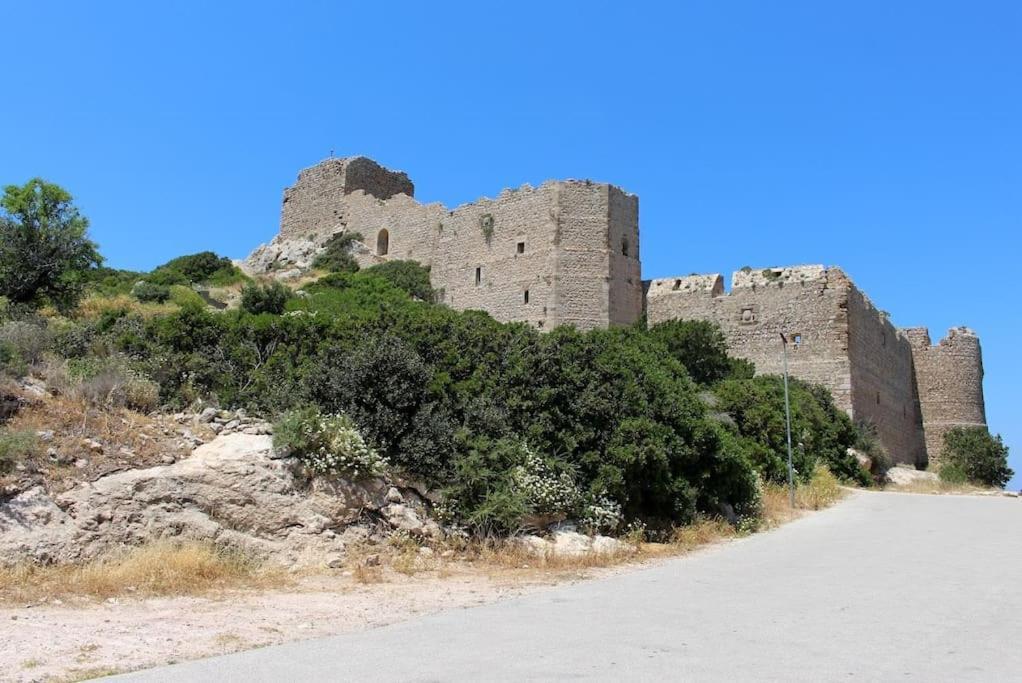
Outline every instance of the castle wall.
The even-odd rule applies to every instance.
[[[783,370],[781,332],[789,339],[789,370],[792,376],[828,387],[838,405],[855,420],[867,420],[875,424],[880,441],[896,461],[913,464],[925,458],[920,414],[916,398],[911,349],[908,342],[839,269],[817,266],[735,271],[730,293],[725,293],[721,275],[700,275],[651,281],[647,293],[647,314],[650,324],[672,319],[705,319],[717,323],[724,333],[731,353],[754,362],[759,374],[780,374]]]
[[[247,262],[255,272],[307,266],[330,236],[343,231],[359,232],[366,248],[355,254],[363,266],[389,259],[411,259],[431,267],[431,281],[442,302],[458,309],[481,309],[502,321],[523,321],[545,330],[564,323],[587,329],[635,322],[641,313],[642,299],[638,244],[638,198],[606,184],[583,181],[548,182],[537,188],[528,185],[449,210],[441,204],[422,204],[411,198],[414,189],[404,173],[391,172],[366,158],[329,160],[302,172],[296,184],[285,191],[280,233],[274,241],[256,250]]]
[[[737,272],[732,275],[732,291],[725,294],[721,275],[699,275],[651,280],[647,294],[647,317],[650,324],[675,319],[702,319],[717,322],[724,334],[731,353],[754,362],[759,374],[781,374],[783,370],[781,332],[793,341],[798,334],[801,343],[789,345],[789,370],[793,376],[826,386],[832,393],[838,406],[847,411],[852,410],[851,373],[848,352],[847,302],[850,283],[843,273],[835,269],[825,270],[821,267],[799,267],[764,271]]]
[[[861,291],[852,285],[848,296],[849,359],[852,389],[852,414],[856,420],[872,424],[892,459],[898,462],[925,466],[927,459],[923,431],[923,426],[913,369],[912,349],[908,339],[892,325],[887,315],[879,311]]]
[[[929,333],[925,328],[911,328],[903,331],[911,343],[927,450],[931,462],[939,462],[944,434],[954,426],[986,426],[985,406],[982,386],[983,368],[979,338],[968,328],[952,328],[937,345],[931,345]]]

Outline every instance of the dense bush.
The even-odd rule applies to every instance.
[[[712,384],[736,373],[742,377],[751,377],[751,372],[745,371],[748,366],[727,355],[725,338],[719,327],[709,321],[697,320],[677,320],[659,323],[650,329],[650,334],[666,346],[671,355],[683,364],[694,381],[700,384]]]
[[[222,286],[242,281],[245,278],[229,258],[219,256],[210,250],[199,253],[178,257],[156,268],[147,278],[152,283],[165,286],[174,285],[206,284]]]
[[[766,478],[784,481],[783,393],[777,378],[738,379],[722,364],[720,343],[707,328],[694,335],[694,343],[676,343],[685,327],[650,332],[640,327],[582,332],[565,326],[544,335],[524,324],[501,324],[482,312],[459,312],[417,300],[423,290],[399,288],[373,268],[354,273],[334,273],[308,286],[287,302],[285,315],[252,314],[263,306],[216,313],[197,305],[148,319],[112,312],[90,326],[91,348],[131,359],[132,366],[162,388],[161,400],[181,407],[200,397],[271,414],[312,405],[317,412],[292,415],[280,428],[282,443],[296,439],[315,416],[346,415],[362,437],[390,466],[443,491],[448,514],[475,531],[505,531],[537,525],[547,518],[568,517],[600,529],[635,520],[655,529],[690,520],[699,513],[754,517],[760,508],[759,470]],[[793,381],[794,437],[806,446],[796,452],[801,479],[809,478],[819,458],[847,480],[865,476],[844,451],[855,439],[855,429],[824,392]],[[714,384],[717,408],[708,408],[707,390],[692,382],[686,362]],[[418,268],[419,285],[429,274]]]
[[[363,239],[362,234],[355,232],[344,232],[332,236],[325,245],[324,251],[317,256],[313,263],[313,267],[334,272],[355,272],[359,271],[359,265],[351,253],[354,243]]]
[[[825,463],[832,473],[844,480],[869,485],[870,478],[848,451],[858,443],[858,434],[847,414],[837,408],[827,390],[817,385],[811,385],[796,379],[789,379],[793,463],[796,475],[801,481],[808,481],[818,462]],[[757,468],[768,481],[783,482],[787,476],[787,449],[783,379],[776,376],[762,376],[751,379],[727,380],[717,385],[715,392],[720,401],[719,407],[733,419],[739,434],[746,444]]]
[[[274,281],[268,284],[262,285],[255,283],[245,285],[242,290],[241,307],[244,311],[254,314],[267,313],[278,315],[284,312],[288,300],[292,295],[291,290],[279,282]]]
[[[120,356],[78,358],[67,361],[63,377],[57,377],[54,368],[50,368],[50,375],[46,378],[57,389],[97,406],[125,407],[144,412],[153,411],[159,404],[159,386],[134,367],[128,358]]]
[[[140,280],[131,288],[131,295],[140,301],[147,302],[163,303],[170,298],[170,290],[169,286],[152,283],[144,280]]]
[[[383,278],[395,287],[406,292],[418,300],[429,302],[434,301],[434,292],[430,282],[429,269],[414,261],[402,260],[393,260],[372,266],[366,270],[367,274]]]
[[[29,365],[37,363],[41,360],[44,353],[51,348],[53,341],[53,336],[44,322],[33,322],[18,320],[6,322],[0,325],[0,345],[4,345],[24,363]]]
[[[387,462],[364,439],[353,421],[344,414],[324,415],[315,407],[286,412],[275,425],[273,441],[275,448],[297,458],[312,471],[319,474],[340,474],[356,478],[381,474],[387,468]]]
[[[942,479],[951,483],[960,483],[965,480],[978,485],[1003,488],[1015,473],[1007,465],[1008,447],[1004,445],[1000,435],[992,436],[985,427],[955,427],[945,433],[941,459],[940,475]]]

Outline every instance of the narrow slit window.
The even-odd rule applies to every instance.
[[[527,290],[524,290],[524,294],[523,299],[524,299],[524,303],[527,304],[529,303],[529,290],[525,289]]]
[[[517,245],[517,253],[520,254],[524,254],[525,252],[525,242],[518,242]]]
[[[477,267],[475,270],[475,285],[478,285],[477,286],[481,284],[481,267]]]

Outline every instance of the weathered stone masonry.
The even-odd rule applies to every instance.
[[[856,420],[875,424],[879,438],[896,461],[922,465],[939,457],[941,440],[946,429],[955,424],[983,424],[982,368],[977,337],[969,333],[952,331],[951,341],[931,348],[926,330],[898,330],[840,269],[816,265],[758,270],[746,269],[733,273],[731,292],[725,292],[722,275],[715,274],[653,280],[647,285],[646,304],[650,324],[672,319],[704,319],[716,322],[722,328],[732,353],[753,361],[760,373],[781,373],[783,363],[781,333],[789,338],[789,369],[794,376],[829,387],[837,403]]]
[[[897,330],[840,269],[809,266],[735,271],[729,293],[720,274],[641,281],[637,197],[611,185],[586,181],[549,181],[536,188],[528,185],[449,210],[439,203],[423,204],[414,199],[414,186],[406,174],[389,170],[364,157],[329,159],[300,173],[297,183],[284,191],[280,235],[251,254],[245,265],[253,272],[300,273],[333,235],[348,231],[362,234],[354,254],[363,266],[393,258],[416,260],[430,267],[431,280],[442,302],[458,309],[484,309],[500,321],[525,321],[544,331],[565,323],[586,329],[634,323],[645,309],[650,323],[673,319],[708,319],[721,325],[732,353],[753,361],[761,374],[782,372],[780,333],[791,338],[790,369],[794,376],[826,386],[852,418],[873,423],[884,446],[900,462],[923,464],[938,458],[944,432],[953,425],[985,425],[979,338],[962,327],[933,347],[925,329]]]
[[[642,312],[642,288],[639,257],[637,198],[613,186],[589,181],[552,181],[535,188],[527,185],[503,192],[495,199],[484,199],[449,210],[439,203],[422,204],[413,199],[414,188],[404,173],[392,172],[365,158],[331,159],[301,172],[297,183],[285,191],[279,236],[249,256],[248,266],[257,271],[306,267],[332,235],[347,231],[361,233],[364,246],[355,254],[363,265],[391,258],[412,259],[430,267],[431,280],[442,302],[459,309],[482,309],[502,321],[525,321],[545,330],[566,323],[583,329],[633,323]]]

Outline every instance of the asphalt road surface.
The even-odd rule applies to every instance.
[[[653,566],[602,579],[558,586],[504,602],[443,613],[361,633],[294,643],[155,669],[121,677],[132,681],[334,681],[725,680],[1022,680],[1022,499],[858,493],[837,506],[775,530]]]

